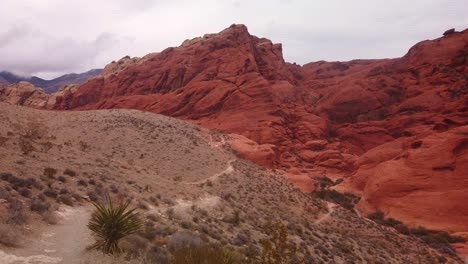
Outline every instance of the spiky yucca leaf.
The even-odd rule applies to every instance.
[[[88,224],[88,228],[92,231],[96,239],[96,241],[92,248],[100,250],[107,254],[111,254],[120,253],[120,249],[118,245],[120,239],[136,232],[141,229],[143,223],[136,211],[135,213],[136,208],[128,209],[131,201],[121,201],[115,206],[109,196],[106,202],[94,202],[95,209]]]

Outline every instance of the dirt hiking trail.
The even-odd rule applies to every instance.
[[[57,225],[48,226],[40,236],[40,237],[34,240],[30,240],[25,243],[24,247],[13,250],[7,253],[0,250],[0,263],[5,264],[72,264],[80,263],[84,251],[92,242],[92,238],[87,226],[91,213],[90,209],[86,207],[62,207],[57,213],[61,219]]]

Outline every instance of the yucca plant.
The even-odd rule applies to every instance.
[[[106,254],[117,254],[121,252],[119,245],[119,240],[140,230],[143,225],[143,221],[140,218],[137,212],[135,212],[136,208],[129,209],[130,201],[120,201],[116,206],[112,201],[108,195],[105,202],[94,202],[95,209],[88,224],[88,228],[92,231],[97,241],[90,247],[94,249],[100,250]]]

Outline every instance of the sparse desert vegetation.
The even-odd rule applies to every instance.
[[[93,219],[82,212],[93,210],[92,203],[104,203],[108,195],[117,200],[129,201],[128,208],[135,208],[143,221],[141,228],[118,240],[119,256],[104,256],[93,250],[79,255],[83,263],[98,259],[100,263],[126,263],[129,259],[134,263],[184,263],[188,255],[195,262],[200,259],[210,259],[213,263],[372,263],[436,263],[443,257],[447,263],[458,263],[458,259],[452,255],[438,252],[419,240],[359,217],[355,213],[340,206],[328,211],[326,202],[319,197],[303,193],[293,186],[281,172],[269,170],[238,158],[227,148],[209,145],[211,132],[178,120],[137,111],[119,110],[79,112],[46,112],[0,104],[1,116],[0,136],[6,138],[0,148],[1,173],[0,178],[0,221],[0,250],[13,254],[36,254],[29,251],[29,239],[39,237],[50,228],[66,228],[61,223],[69,223],[87,229],[81,219]],[[24,135],[18,132],[28,126],[25,120],[37,119],[41,124],[39,136],[27,136],[35,150],[25,155],[18,141]],[[91,235],[83,234],[83,238],[56,237],[58,243],[82,243],[84,248],[93,244]],[[48,254],[52,257],[68,258],[66,254],[59,250]],[[334,203],[340,202],[333,196],[322,198]],[[49,147],[45,149],[41,147],[46,141]],[[11,230],[20,235],[11,236]]]

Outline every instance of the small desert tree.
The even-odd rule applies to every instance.
[[[137,212],[135,212],[136,208],[129,209],[130,201],[122,201],[122,200],[115,205],[108,195],[105,202],[94,202],[95,210],[92,214],[88,227],[93,233],[97,241],[90,247],[92,248],[100,250],[106,254],[117,254],[121,252],[118,244],[121,239],[140,230],[143,225],[143,222],[140,218]]]
[[[276,223],[267,222],[264,228],[264,232],[270,236],[268,238],[261,241],[262,248],[262,252],[259,259],[256,263],[267,264],[281,264],[292,263],[292,260],[296,258],[296,253],[297,249],[295,245],[289,242],[288,241],[288,228],[280,221],[274,222]]]

